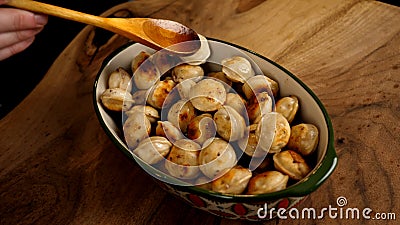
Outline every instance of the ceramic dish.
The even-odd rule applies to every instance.
[[[129,43],[116,50],[104,60],[94,84],[94,95],[93,99],[96,113],[101,125],[108,136],[121,151],[133,161],[137,162],[143,169],[154,176],[157,183],[166,190],[182,199],[191,205],[216,215],[227,218],[252,220],[269,219],[276,217],[276,209],[270,213],[270,209],[284,208],[287,210],[298,205],[305,197],[316,190],[332,173],[337,163],[337,158],[334,148],[334,141],[332,125],[327,112],[319,99],[300,79],[276,63],[254,52],[233,44],[213,39],[209,39],[212,59],[225,58],[239,54],[253,61],[254,67],[259,69],[266,75],[279,83],[281,96],[296,95],[299,99],[300,108],[299,115],[302,121],[316,125],[319,130],[319,144],[314,154],[315,164],[311,172],[303,179],[281,191],[271,193],[255,195],[226,195],[192,186],[181,184],[173,178],[149,165],[131,152],[125,143],[121,128],[122,114],[121,119],[112,115],[104,108],[100,101],[100,96],[106,88],[108,75],[120,66],[129,68],[133,57],[143,50],[155,51],[137,43]],[[265,212],[264,206],[269,207]]]

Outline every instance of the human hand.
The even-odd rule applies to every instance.
[[[48,18],[44,15],[38,14],[23,10],[19,9],[9,8],[0,8],[0,61],[18,53],[24,50],[31,45],[35,38],[35,35],[39,33],[47,22]],[[8,0],[0,0],[0,5],[5,4]]]

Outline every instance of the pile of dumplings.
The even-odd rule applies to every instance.
[[[130,68],[118,68],[109,75],[108,87],[100,97],[103,106],[109,110],[123,113],[123,132],[126,143],[131,151],[145,162],[176,178],[212,191],[233,195],[246,194],[250,195],[268,193],[282,190],[307,176],[312,169],[313,153],[318,146],[319,134],[317,126],[302,122],[297,115],[300,104],[297,96],[280,96],[278,83],[263,74],[256,74],[248,60],[240,55],[222,60],[217,70],[210,70],[210,66],[203,62],[191,63],[183,62],[179,56],[163,53],[150,54],[143,51],[134,57]]]

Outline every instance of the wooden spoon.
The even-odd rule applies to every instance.
[[[10,0],[5,4],[18,8],[45,14],[96,26],[110,31],[123,36],[140,43],[158,50],[165,48],[176,53],[185,54],[191,54],[198,50],[200,47],[199,37],[195,31],[179,23],[168,20],[148,18],[106,18],[92,15],[64,8],[44,3],[28,0]],[[183,44],[175,45],[179,43]]]

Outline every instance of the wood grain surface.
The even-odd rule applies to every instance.
[[[277,62],[299,77],[317,94],[327,109],[332,120],[335,132],[335,145],[340,162],[333,175],[316,191],[305,200],[300,207],[312,207],[318,209],[336,205],[337,198],[342,195],[348,199],[347,206],[362,209],[367,207],[373,209],[372,216],[379,212],[396,214],[397,220],[366,220],[325,218],[321,220],[271,220],[262,224],[397,224],[400,218],[400,153],[400,8],[375,1],[347,0],[247,0],[208,1],[162,0],[137,0],[113,7],[104,16],[135,17],[151,17],[175,20],[191,27],[201,34],[235,43],[255,51]],[[92,103],[92,85],[103,58],[128,40],[88,25],[69,45],[56,60],[42,81],[20,105],[0,121],[0,224],[230,224],[251,224],[247,222],[223,219],[190,207],[158,187],[147,174],[120,152],[107,137],[97,120]]]

